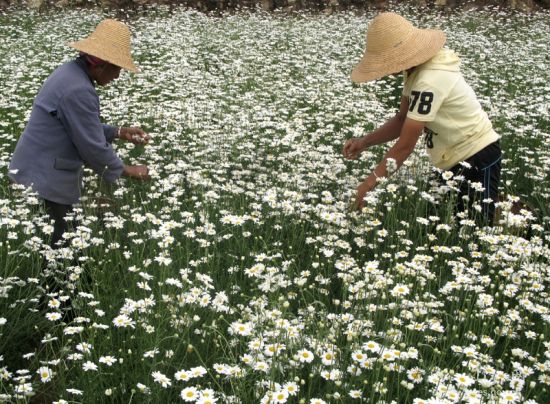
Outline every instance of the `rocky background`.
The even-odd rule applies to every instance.
[[[52,7],[84,6],[97,4],[107,7],[125,8],[130,7],[138,7],[153,3],[180,5],[204,11],[223,11],[241,8],[260,8],[264,10],[278,10],[293,11],[305,9],[323,11],[328,13],[349,8],[363,9],[368,8],[385,8],[392,0],[0,0],[0,9],[11,6],[22,7],[28,7],[32,9],[41,9]],[[546,8],[550,8],[550,0],[400,0],[402,2],[429,7],[438,7],[451,10],[455,8],[476,8],[486,6],[497,6],[516,10],[529,11]]]

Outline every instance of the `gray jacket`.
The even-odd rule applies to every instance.
[[[123,163],[110,144],[115,137],[116,127],[102,124],[100,118],[99,99],[92,81],[88,75],[85,62],[79,58],[56,69],[45,82],[35,99],[29,121],[16,146],[9,168],[9,177],[17,183],[32,187],[43,198],[61,204],[72,204],[77,202],[80,197],[83,163],[90,167],[107,182],[113,182],[121,176],[123,169]]]

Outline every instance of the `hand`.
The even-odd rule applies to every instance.
[[[354,210],[360,211],[363,209],[364,205],[364,199],[367,193],[371,191],[374,187],[367,182],[367,180],[366,180],[358,186],[357,189],[356,195],[354,201],[349,209]]]
[[[148,143],[151,137],[147,134],[140,128],[134,127],[121,127],[119,133],[119,138],[130,142],[138,145],[142,144],[144,145]]]
[[[352,138],[347,140],[344,145],[343,150],[343,154],[345,158],[350,159],[357,159],[359,156],[366,148],[364,137],[360,138]]]
[[[150,180],[150,177],[148,173],[148,167],[145,165],[141,165],[129,166],[125,165],[123,169],[123,175],[128,177],[145,181]]]

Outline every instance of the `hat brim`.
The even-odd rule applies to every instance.
[[[68,43],[67,45],[75,49],[96,57],[133,73],[138,73],[139,69],[134,63],[130,56],[122,53],[116,49],[110,49],[97,41],[86,37],[85,39],[75,42]]]
[[[370,52],[366,50],[361,60],[353,70],[351,74],[351,79],[353,82],[360,83],[376,80],[388,75],[398,73],[426,62],[438,53],[445,43],[446,39],[445,33],[439,30],[421,29],[415,29],[415,32],[405,41],[398,46],[384,52],[376,53]]]

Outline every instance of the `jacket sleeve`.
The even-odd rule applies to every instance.
[[[83,161],[108,182],[114,182],[122,173],[124,164],[114,151],[109,143],[106,132],[99,118],[99,99],[93,88],[79,88],[78,91],[68,91],[60,100],[58,110],[58,116]]]
[[[114,140],[118,127],[110,125],[104,124],[102,124],[104,136],[108,143],[112,143]]]

